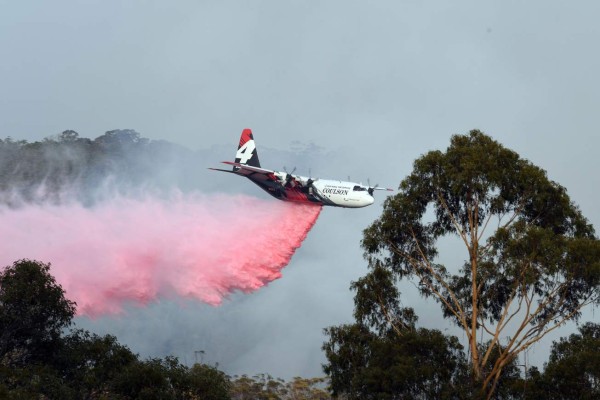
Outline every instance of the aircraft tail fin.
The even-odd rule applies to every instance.
[[[247,128],[242,131],[239,144],[236,154],[235,163],[237,163],[254,167],[260,168],[260,163],[257,152],[255,143],[251,129]],[[239,170],[239,167],[234,166],[233,169],[234,172]]]

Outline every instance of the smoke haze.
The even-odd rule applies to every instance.
[[[299,174],[325,178],[344,178],[394,187],[412,170],[412,162],[422,153],[448,147],[450,135],[478,128],[549,172],[548,176],[565,187],[597,228],[600,224],[599,196],[600,180],[598,118],[600,53],[593,51],[600,39],[599,2],[584,1],[566,5],[560,1],[505,2],[329,1],[252,2],[239,1],[223,2],[80,2],[5,2],[0,17],[1,68],[0,135],[35,141],[73,127],[83,136],[95,137],[114,127],[132,127],[152,139],[167,139],[182,146],[155,141],[142,145],[120,133],[111,132],[102,139],[68,139],[60,152],[40,150],[51,143],[36,143],[37,153],[26,157],[17,151],[18,143],[0,145],[0,191],[13,199],[35,195],[26,172],[46,181],[47,190],[63,182],[52,178],[60,171],[77,171],[80,176],[57,194],[77,191],[85,205],[115,197],[103,189],[108,170],[124,196],[143,180],[151,180],[150,186],[176,187],[185,192],[245,194],[278,203],[246,179],[205,170],[219,161],[232,159],[242,127],[252,127],[264,167],[276,169],[298,167]],[[384,196],[379,192],[374,205],[360,210],[326,208],[279,280],[250,295],[236,294],[217,308],[190,299],[186,308],[177,301],[157,301],[146,307],[130,307],[126,317],[77,318],[76,325],[100,334],[112,334],[144,357],[174,355],[192,362],[195,349],[206,349],[205,361],[218,364],[230,374],[266,372],[282,377],[321,375],[323,327],[353,322],[353,294],[347,286],[368,272],[360,247],[361,231],[380,215]],[[460,335],[432,302],[422,299],[412,285],[401,286],[403,305],[415,308],[421,325]],[[553,331],[529,356],[540,366],[546,361],[550,342],[575,330],[573,325]],[[123,149],[122,143],[130,148],[125,158],[111,149]],[[460,247],[454,247],[450,257],[464,257]],[[296,148],[293,141],[321,146]],[[140,154],[138,163],[131,165],[132,154]],[[590,310],[584,320],[598,319]]]
[[[7,265],[18,259],[27,258],[53,263],[52,273],[65,290],[68,298],[77,302],[79,315],[97,316],[122,312],[126,303],[144,305],[159,298],[182,297],[195,298],[212,305],[219,305],[223,298],[235,291],[249,293],[280,277],[281,273],[314,224],[321,210],[319,206],[291,204],[243,195],[223,194],[205,194],[194,191],[183,192],[177,188],[165,193],[155,172],[170,167],[170,173],[186,171],[160,160],[173,159],[173,146],[141,139],[134,131],[112,131],[93,141],[77,138],[74,132],[68,141],[27,144],[4,143],[5,170],[12,171],[3,181],[0,233],[0,264]],[[112,140],[111,147],[106,146],[107,138]]]

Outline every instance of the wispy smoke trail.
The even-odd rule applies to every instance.
[[[251,292],[280,277],[282,268],[289,262],[295,250],[299,247],[319,215],[321,207],[292,204],[243,196],[209,195],[179,195],[167,200],[152,197],[141,200],[121,198],[86,208],[77,203],[65,205],[28,205],[15,209],[0,207],[0,265],[7,265],[18,259],[27,258],[52,263],[52,272],[65,290],[67,297],[77,302],[78,313],[92,316],[122,312],[124,304],[130,302],[144,304],[158,298],[176,295],[196,298],[213,305],[219,304],[225,296],[236,290]]]

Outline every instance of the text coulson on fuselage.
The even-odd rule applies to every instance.
[[[349,191],[348,189],[340,189],[326,188],[322,190],[324,194],[343,195],[347,195]]]

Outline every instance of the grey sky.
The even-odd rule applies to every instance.
[[[34,140],[71,128],[90,138],[114,128],[131,128],[152,139],[166,139],[196,150],[231,144],[232,154],[242,128],[253,128],[264,166],[278,168],[286,162],[293,141],[320,146],[324,158],[306,165],[295,159],[299,174],[312,167],[313,175],[375,181],[394,187],[410,171],[413,160],[428,150],[446,148],[451,135],[478,128],[548,171],[550,178],[561,183],[595,226],[600,227],[598,160],[600,85],[599,23],[600,4],[593,1],[275,1],[63,1],[45,2],[0,0],[0,137]],[[232,373],[266,372],[282,376],[320,374],[322,327],[350,320],[353,299],[347,285],[367,271],[358,246],[362,230],[380,214],[381,195],[374,206],[363,210],[326,210],[280,280],[250,296],[236,295],[219,310],[195,303],[162,302],[146,309],[131,309],[127,318],[81,322],[95,330],[113,333],[143,355],[163,355],[169,351],[190,361],[201,345],[212,362],[219,362]],[[245,182],[200,171],[189,171],[210,184],[211,190],[239,190],[264,195]],[[446,328],[418,298],[404,298],[405,304],[417,307],[424,325]],[[205,166],[214,166],[223,156],[217,153]]]

